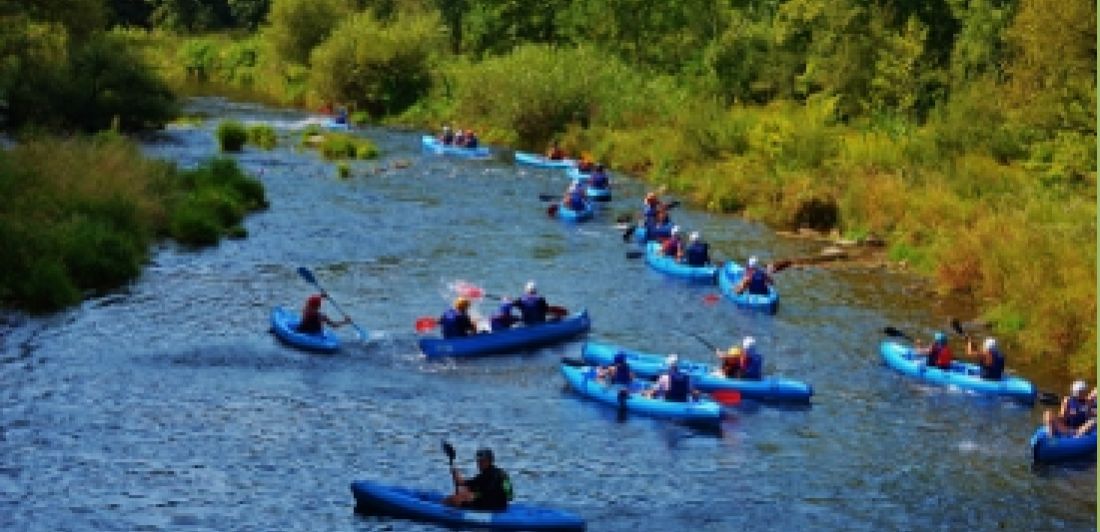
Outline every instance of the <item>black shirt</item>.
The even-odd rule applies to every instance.
[[[512,489],[509,477],[503,470],[495,466],[491,466],[471,479],[464,480],[462,484],[476,494],[474,500],[464,504],[463,507],[468,508],[497,511],[507,510],[508,501],[512,498]]]

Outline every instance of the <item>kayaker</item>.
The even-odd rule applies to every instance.
[[[319,310],[322,304],[323,294],[313,294],[308,297],[302,311],[300,319],[296,329],[299,332],[311,334],[321,334],[324,324],[336,327],[351,323],[350,317],[346,317],[340,321],[334,321]]]
[[[555,139],[547,150],[546,153],[546,158],[550,160],[562,160],[566,158],[566,154]]]
[[[709,249],[709,245],[701,240],[700,232],[694,231],[689,235],[688,244],[683,250],[680,260],[684,262],[689,266],[698,267],[702,267],[710,264]]]
[[[478,147],[479,141],[477,137],[471,129],[465,130],[464,142],[463,147],[470,149],[474,149]]]
[[[661,211],[662,204],[655,192],[648,192],[643,201],[643,209],[642,214],[643,224],[648,227],[656,222],[658,212]]]
[[[923,347],[919,339],[916,342],[916,347],[915,352],[919,355],[926,356],[926,366],[947,370],[951,368],[951,364],[953,360],[953,355],[947,343],[947,337],[945,333],[938,331],[933,334],[933,344],[927,347]]]
[[[645,225],[647,240],[659,240],[671,236],[671,230],[673,226],[668,214],[667,209],[661,207],[656,212],[653,219]]]
[[[453,145],[455,136],[449,125],[444,125],[443,128],[442,133],[438,139],[445,145]]]
[[[589,183],[591,188],[603,190],[609,188],[610,183],[604,167],[602,164],[597,164],[591,176]]]
[[[348,110],[346,106],[340,105],[337,110],[334,120],[335,124],[347,124],[348,116]]]
[[[679,370],[678,355],[672,353],[665,359],[668,370],[659,377],[654,388],[650,393],[651,397],[663,399],[670,402],[686,402],[690,399],[698,399],[699,392],[693,388],[690,376]]]
[[[466,140],[465,139],[464,130],[459,127],[455,127],[455,135],[453,139],[453,144],[460,147],[465,145]]]
[[[677,258],[679,255],[683,247],[680,235],[680,230],[679,226],[673,226],[670,235],[661,245],[661,254],[668,257]]]
[[[549,306],[544,297],[538,294],[536,283],[532,280],[527,282],[524,288],[524,294],[518,301],[518,305],[524,324],[529,326],[539,324],[546,322]]]
[[[586,201],[583,186],[579,183],[575,181],[571,183],[563,197],[562,203],[568,208],[575,211],[583,211],[586,207]]]
[[[747,265],[742,278],[736,290],[736,294],[741,294],[747,289],[749,294],[762,295],[767,295],[769,291],[768,287],[775,283],[769,274],[759,264],[757,257],[751,256],[748,261]]]
[[[627,361],[625,352],[619,350],[614,357],[614,363],[606,368],[601,368],[598,373],[598,378],[602,378],[611,384],[625,386],[629,386],[634,379],[634,375]]]
[[[966,354],[970,357],[976,357],[980,370],[980,378],[988,380],[1000,380],[1003,374],[1005,359],[999,348],[995,339],[991,337],[987,337],[983,342],[981,350],[976,349],[971,339],[967,338]]]
[[[489,449],[483,448],[476,451],[476,460],[479,473],[471,479],[464,479],[458,469],[452,466],[451,470],[456,490],[454,494],[443,499],[444,504],[451,506],[472,509],[490,511],[503,511],[507,509],[508,504],[513,498],[513,491],[509,476],[501,469],[495,466],[493,452]]]
[[[1057,436],[1065,436],[1080,437],[1096,429],[1096,405],[1097,396],[1095,387],[1090,393],[1084,380],[1076,380],[1071,387],[1071,394],[1063,399],[1059,412],[1056,416],[1049,410],[1044,410],[1044,420],[1049,434]]]
[[[509,329],[519,320],[514,314],[513,311],[516,305],[516,301],[506,296],[502,298],[502,302],[500,306],[490,319],[490,327],[492,332],[496,332]]]
[[[595,164],[590,155],[586,153],[582,153],[582,155],[579,161],[577,161],[577,170],[582,173],[590,173],[595,169]]]
[[[470,302],[466,297],[459,297],[454,300],[453,307],[444,312],[439,321],[443,338],[446,339],[464,337],[478,333],[477,329],[468,313]]]

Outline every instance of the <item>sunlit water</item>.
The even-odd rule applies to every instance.
[[[261,174],[273,207],[246,220],[249,237],[197,252],[168,245],[156,251],[141,278],[123,290],[48,318],[5,317],[0,372],[0,530],[436,530],[434,526],[353,514],[349,482],[358,478],[447,490],[450,482],[439,440],[453,441],[468,472],[477,446],[491,446],[516,485],[518,498],[578,512],[593,530],[1094,530],[1095,468],[1087,467],[1032,468],[1027,443],[1042,411],[911,382],[881,365],[876,351],[883,325],[925,333],[944,319],[914,300],[910,281],[892,274],[790,269],[777,275],[783,301],[775,317],[704,302],[715,287],[685,285],[650,271],[640,259],[628,259],[613,218],[636,207],[643,189],[630,179],[620,182],[616,198],[593,222],[571,227],[545,216],[539,194],[560,192],[567,183],[561,171],[529,169],[499,160],[465,161],[420,153],[418,132],[366,129],[385,154],[380,161],[356,162],[347,181],[313,152],[294,149],[303,114],[201,99],[193,110],[276,124],[286,134],[278,151],[247,150],[237,158],[248,171]],[[558,357],[579,355],[580,341],[548,349],[454,362],[428,363],[418,353],[413,323],[421,315],[438,315],[454,296],[447,286],[460,278],[495,293],[515,294],[527,279],[535,279],[552,303],[592,312],[593,338],[704,361],[713,357],[689,332],[724,345],[752,333],[766,354],[766,372],[807,380],[817,391],[810,408],[784,409],[749,405],[731,412],[718,434],[639,417],[619,422],[612,411],[563,389]],[[267,332],[268,309],[277,304],[297,307],[312,288],[294,274],[297,265],[309,266],[340,305],[371,332],[369,343],[351,343],[343,354],[319,357],[280,346]],[[726,256],[790,257],[813,251],[808,243],[781,239],[762,226],[682,209],[674,212],[678,224],[701,231]],[[215,152],[214,122],[169,130],[147,148],[150,154],[192,166]]]

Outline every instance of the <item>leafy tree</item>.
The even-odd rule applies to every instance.
[[[336,26],[352,12],[347,0],[273,0],[268,18],[269,25],[265,31],[266,38],[271,42],[280,58],[299,64],[307,64],[313,48],[325,40]]]

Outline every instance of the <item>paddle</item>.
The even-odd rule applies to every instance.
[[[557,199],[561,197],[560,193],[556,195],[554,194],[539,194],[538,197],[540,201],[552,201]]]
[[[365,340],[367,336],[366,332],[358,325],[354,323],[351,319],[336,302],[318,282],[312,271],[305,267],[298,267],[297,272],[301,278],[314,286],[320,291],[322,296],[328,299],[332,304],[355,329],[360,340]]]
[[[740,404],[742,397],[740,392],[736,390],[715,390],[708,393],[718,402],[723,405],[730,406]],[[699,334],[694,332],[680,331],[691,336],[710,349],[714,352],[718,352],[719,348],[714,344],[707,340]]]
[[[914,339],[910,336],[896,328],[891,326],[886,326],[882,332],[889,336],[895,337],[899,337],[907,340],[914,343]]]

